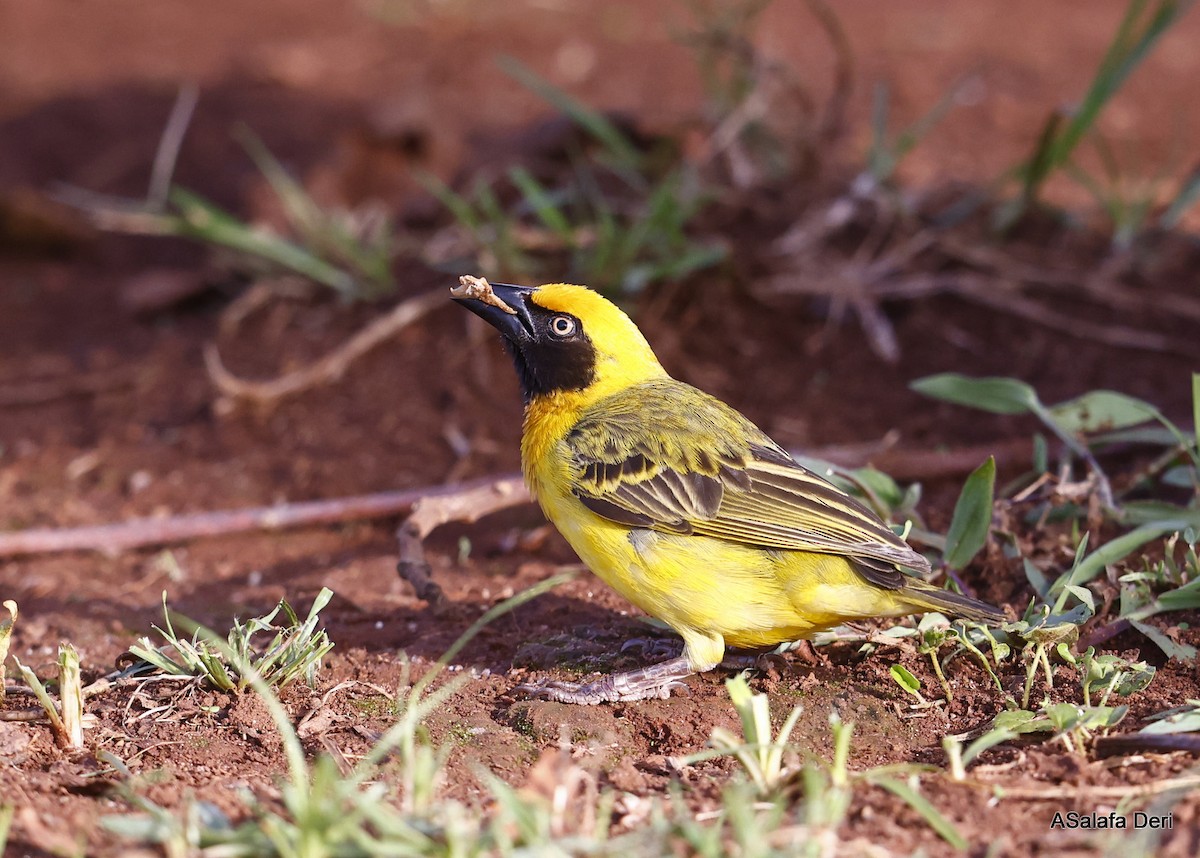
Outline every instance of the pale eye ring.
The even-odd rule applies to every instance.
[[[576,330],[576,323],[574,319],[569,316],[559,315],[550,320],[550,330],[555,336],[564,338],[573,335]]]

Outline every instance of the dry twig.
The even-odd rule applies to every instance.
[[[204,353],[206,368],[212,381],[223,395],[236,399],[248,400],[268,405],[318,385],[332,382],[341,377],[353,362],[435,308],[446,304],[442,292],[432,292],[402,301],[386,315],[372,322],[336,349],[315,362],[300,369],[276,378],[264,381],[252,381],[237,377],[224,366],[215,343],[207,344]]]
[[[145,518],[114,524],[60,529],[50,528],[0,533],[0,558],[74,551],[98,551],[112,555],[131,549],[188,541],[200,538],[258,531],[275,531],[289,528],[391,517],[410,513],[420,501],[474,491],[482,487],[510,486],[509,506],[527,502],[528,497],[517,474],[462,484],[380,493],[328,500],[202,513],[165,518]]]
[[[1061,787],[1040,789],[1034,788],[1005,787],[995,783],[968,780],[963,782],[976,787],[999,792],[1001,798],[1030,801],[1052,801],[1121,800],[1153,796],[1176,790],[1193,789],[1200,787],[1200,775],[1185,775],[1141,784],[1131,784],[1116,786],[1091,786],[1065,785]]]
[[[855,308],[872,349],[885,360],[894,360],[892,327],[878,306],[884,300],[915,300],[939,294],[950,294],[1073,337],[1091,340],[1114,347],[1196,356],[1195,344],[1151,330],[1094,321],[1057,311],[1022,291],[1029,285],[1063,290],[1109,309],[1148,311],[1200,320],[1200,302],[1186,296],[1150,296],[1120,285],[1111,273],[1102,272],[1089,277],[1039,268],[996,250],[969,246],[945,230],[924,228],[908,238],[891,236],[896,217],[876,219],[851,260],[831,263],[824,254],[831,238],[856,218],[853,200],[844,196],[828,207],[811,213],[774,243],[777,254],[787,258],[786,269],[768,280],[766,293],[827,295],[834,304],[834,319],[842,306]],[[922,253],[935,254],[935,262],[959,268],[944,274],[919,273],[937,269],[932,263],[915,270],[914,259]]]
[[[437,527],[453,521],[472,523],[489,514],[529,501],[529,494],[520,478],[513,477],[475,486],[458,492],[426,497],[416,502],[409,517],[397,531],[399,550],[398,574],[413,586],[417,597],[433,605],[442,604],[445,598],[441,588],[431,579],[431,569],[423,554],[423,540]]]
[[[508,474],[461,483],[324,500],[133,520],[121,523],[68,528],[43,528],[0,533],[0,558],[79,551],[97,551],[111,555],[127,550],[256,531],[272,532],[286,529],[410,515],[400,532],[402,562],[425,563],[418,543],[437,527],[452,521],[473,522],[496,511],[531,502],[519,474]],[[805,451],[803,455],[826,460],[843,467],[859,467],[868,460],[900,479],[953,477],[970,471],[989,455],[1015,463],[1030,458],[1030,443],[1022,439],[949,451],[898,450],[886,445],[842,445]],[[406,539],[417,539],[417,550],[405,549]]]

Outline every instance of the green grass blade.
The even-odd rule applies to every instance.
[[[1198,653],[1197,649],[1190,645],[1174,641],[1159,629],[1140,620],[1130,619],[1130,625],[1135,629],[1154,643],[1169,658],[1177,659],[1182,663],[1194,662]]]
[[[1064,117],[1062,113],[1056,110],[1048,118],[1038,138],[1031,156],[1026,165],[1018,171],[1023,174],[1023,184],[1022,197],[1027,202],[1033,201],[1041,185],[1054,167],[1054,149]],[[1023,206],[1009,215],[1010,223],[1016,220],[1023,211]]]
[[[891,159],[893,168],[939,124],[953,106],[963,86],[963,81],[959,81],[949,88],[930,109],[905,128],[896,138],[891,147],[892,151]]]
[[[248,255],[262,258],[303,275],[344,294],[352,294],[354,287],[353,278],[299,246],[277,236],[254,229],[200,196],[178,187],[172,187],[168,200],[180,211],[177,217],[165,219],[168,231],[176,235],[225,246]]]
[[[4,804],[0,806],[0,854],[5,854],[11,823],[15,813],[15,804]]]
[[[876,181],[882,181],[891,176],[896,166],[896,160],[892,147],[887,146],[887,131],[890,109],[890,90],[886,82],[879,82],[873,91],[872,109],[870,122],[871,140],[867,156],[867,168]]]
[[[1197,453],[1200,454],[1200,373],[1192,373],[1193,419]]]
[[[600,143],[619,166],[632,173],[640,171],[642,156],[628,139],[609,119],[548,82],[512,56],[504,55],[496,59],[501,70],[544,100],[575,123]]]
[[[481,220],[471,203],[467,198],[451,189],[447,184],[433,174],[420,170],[414,170],[412,175],[425,190],[433,196],[449,211],[456,222],[475,235],[481,227]]]
[[[509,177],[521,192],[524,200],[530,207],[541,222],[569,246],[574,245],[574,234],[570,223],[544,186],[525,168],[518,166],[509,169]]]
[[[920,697],[920,681],[909,671],[900,664],[894,664],[889,668],[889,672],[894,681],[906,692],[916,697]]]
[[[1146,0],[1132,0],[1114,38],[1077,110],[1054,144],[1052,167],[1065,162],[1086,133],[1093,127],[1100,112],[1149,52],[1156,42],[1191,4],[1193,0],[1157,0],[1149,18],[1138,33],[1138,21],[1144,17]]]
[[[944,558],[947,565],[954,569],[963,569],[985,544],[991,524],[996,468],[994,457],[990,457],[968,477],[956,504],[951,524],[947,534]]]

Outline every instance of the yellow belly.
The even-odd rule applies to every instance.
[[[700,669],[720,661],[725,644],[740,647],[761,647],[801,639],[852,618],[898,615],[912,611],[893,593],[868,584],[843,557],[789,551],[778,552],[707,537],[633,530],[595,515],[571,495],[550,491],[541,497],[543,509],[588,567],[618,593],[651,616],[661,619],[683,636],[694,665]]]

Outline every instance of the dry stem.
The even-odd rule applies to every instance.
[[[295,371],[267,381],[252,381],[237,377],[224,366],[215,343],[206,344],[204,353],[206,368],[213,382],[223,395],[236,399],[249,400],[268,405],[318,385],[334,381],[341,377],[353,362],[435,308],[445,303],[442,293],[432,292],[402,301],[386,315],[373,321],[340,346],[315,362]]]
[[[275,531],[287,528],[391,517],[408,513],[422,500],[471,492],[483,487],[507,486],[509,505],[527,502],[529,498],[516,474],[455,485],[371,494],[330,500],[211,512],[165,518],[145,518],[114,524],[61,529],[47,528],[0,534],[0,558],[28,555],[92,550],[114,555],[125,550],[253,531]]]

